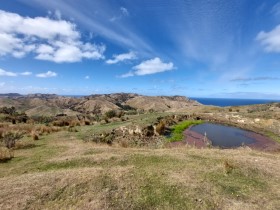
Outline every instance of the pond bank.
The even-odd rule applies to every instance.
[[[244,130],[240,128],[225,126],[221,124],[214,124],[207,123],[199,125],[205,127],[210,126],[210,130],[205,129],[207,132],[206,137],[204,130],[197,130],[197,126],[192,126],[187,129],[183,132],[184,138],[181,142],[175,142],[171,143],[171,146],[180,146],[188,144],[196,147],[197,148],[203,148],[211,146],[212,141],[214,147],[227,148],[236,148],[242,146],[247,146],[253,149],[258,149],[256,150],[275,152],[280,151],[280,144],[269,138],[263,135],[250,131]],[[218,126],[219,130],[215,134],[215,128],[216,130]],[[237,141],[236,146],[234,142],[234,141]],[[246,142],[246,139],[250,141]],[[233,136],[231,136],[231,131]]]

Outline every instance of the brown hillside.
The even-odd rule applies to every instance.
[[[127,101],[126,104],[135,108],[140,109],[148,110],[152,109],[156,111],[178,111],[178,109],[187,108],[185,107],[201,105],[197,102],[189,99],[185,97],[179,96],[170,97],[164,96],[159,96],[155,97],[149,96],[139,96],[134,98]]]
[[[197,102],[182,96],[145,96],[136,94],[126,93],[117,93],[113,94],[104,94],[92,95],[84,97],[79,98],[59,96],[51,94],[34,94],[25,96],[13,97],[0,97],[0,108],[5,106],[9,107],[14,106],[17,110],[26,112],[29,116],[34,115],[54,115],[66,112],[70,114],[83,113],[94,113],[99,112],[104,113],[110,110],[122,110],[124,106],[130,106],[131,108],[140,109],[147,111],[152,109],[155,111],[177,111],[184,108],[188,108],[190,106],[196,106],[201,105]]]

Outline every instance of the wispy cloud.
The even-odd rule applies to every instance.
[[[257,35],[256,40],[258,40],[264,48],[265,51],[268,52],[275,52],[279,53],[280,51],[280,25],[278,25],[272,30],[268,32],[262,31]]]
[[[0,76],[4,76],[15,77],[20,75],[23,76],[28,76],[32,75],[32,72],[27,71],[25,72],[17,73],[9,71],[8,71],[1,69],[0,70]]]
[[[107,20],[115,16],[115,9],[110,2],[101,0],[91,1],[85,1],[82,5],[76,1],[72,1],[66,2],[61,0],[51,1],[48,2],[44,1],[31,0],[29,1],[24,1],[24,3],[29,5],[33,7],[37,7],[44,8],[48,10],[54,10],[58,9],[63,12],[63,15],[74,19],[78,22],[84,27],[98,35],[99,35],[122,47],[126,47],[149,55],[154,52],[149,42],[140,35],[139,32],[135,31],[134,24],[133,22],[126,21],[126,23],[119,21],[112,22]],[[121,10],[119,7],[119,11],[122,15],[129,14],[128,8],[124,7]],[[94,8],[94,11],[88,12],[88,8]]]
[[[176,4],[172,5],[172,12],[161,20],[166,23],[167,30],[176,47],[175,52],[180,56],[187,61],[203,63],[207,69],[214,71],[226,71],[232,64],[241,66],[249,61],[238,55],[241,55],[235,51],[242,51],[242,53],[249,54],[250,49],[247,49],[248,45],[248,41],[243,43],[243,37],[240,36],[244,29],[242,25],[243,10],[243,6],[246,1],[227,1],[226,3],[222,0],[218,0],[214,3],[209,1],[199,0],[194,1],[190,0],[186,0],[182,1],[176,1]],[[177,23],[172,25],[171,21]]]
[[[1,82],[0,85],[0,87],[3,87],[6,83],[5,82]]]
[[[276,3],[273,7],[271,11],[273,15],[274,13],[274,15],[279,17],[280,15],[280,2]]]
[[[117,55],[113,55],[113,59],[109,59],[105,62],[108,64],[114,64],[124,61],[129,60],[133,60],[137,58],[136,54],[134,52],[130,51],[131,52]]]
[[[120,76],[117,77],[121,78],[125,78],[134,76],[134,73],[131,71],[128,72]]]
[[[129,16],[129,12],[127,8],[123,7],[121,7],[120,10],[124,16]]]
[[[20,75],[27,76],[33,75],[32,74],[32,72],[27,71],[25,72],[20,73]]]
[[[238,91],[236,92],[226,92],[214,94],[213,97],[222,97],[233,98],[237,98],[242,99],[240,98],[249,99],[275,99],[279,100],[280,96],[280,94],[276,93],[264,92],[246,92]]]
[[[16,73],[8,71],[6,71],[2,69],[0,69],[0,76],[16,77],[18,75]]]
[[[169,71],[174,70],[175,68],[174,64],[172,62],[166,63],[163,62],[160,58],[156,57],[156,58],[144,61],[137,65],[132,68],[134,70],[120,76],[122,77],[122,78],[134,76],[140,76],[154,74]]]
[[[128,12],[127,8],[123,7],[120,7],[119,11],[116,13],[118,13],[117,15],[110,18],[109,20],[112,22],[114,22],[123,18],[123,17],[127,17],[129,16],[129,12]]]
[[[85,43],[81,41],[81,36],[74,23],[59,19],[52,19],[48,17],[37,17],[33,18],[21,16],[17,14],[0,10],[0,20],[1,24],[0,31],[0,56],[11,55],[18,58],[22,57],[31,52],[36,54],[35,58],[41,60],[46,60],[59,63],[66,62],[75,62],[80,61],[83,59],[89,59],[96,60],[105,58],[103,54],[106,49],[104,45],[98,45],[90,43]]]
[[[255,81],[267,81],[276,80],[280,80],[280,78],[278,77],[269,77],[265,76],[263,77],[238,77],[230,80],[230,81],[235,82],[240,82]]]
[[[48,71],[45,73],[36,74],[36,77],[42,78],[46,78],[55,77],[57,76],[57,73],[50,71]]]

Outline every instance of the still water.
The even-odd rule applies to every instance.
[[[203,124],[197,125],[190,128],[193,131],[203,135],[207,134],[206,135],[209,140],[211,140],[213,146],[217,146],[223,148],[239,147],[240,146],[255,143],[256,140],[252,137],[253,132],[247,131],[239,128],[209,123],[205,123]]]

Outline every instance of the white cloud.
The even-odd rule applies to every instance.
[[[57,73],[51,71],[47,71],[49,72],[37,74],[36,77],[43,78],[56,77],[57,75]]]
[[[90,76],[85,76],[85,79],[90,79]]]
[[[136,54],[135,53],[131,51],[132,52],[117,55],[113,55],[113,59],[109,59],[105,62],[108,64],[115,64],[122,61],[128,60],[132,60],[137,58]]]
[[[47,1],[30,0],[21,2],[30,6],[42,9],[55,11],[57,9],[64,12],[63,13],[65,16],[73,18],[87,29],[95,34],[107,39],[116,44],[122,47],[126,47],[130,49],[136,50],[139,52],[143,52],[147,56],[155,53],[150,42],[142,36],[140,36],[138,31],[131,25],[125,24],[120,22],[112,24],[109,20],[114,16],[118,17],[121,12],[119,7],[116,14],[112,14],[112,11],[116,11],[115,10],[114,4],[112,4],[107,1],[87,1],[83,2],[83,7],[80,7],[80,1]],[[88,12],[88,8],[92,8],[92,12]]]
[[[0,31],[0,56],[11,55],[18,58],[23,57],[30,52],[37,54],[35,57],[36,59],[52,61],[57,63],[68,62],[77,62],[83,59],[91,59],[95,60],[104,58],[103,54],[105,50],[105,46],[82,42],[80,33],[76,30],[76,25],[68,21],[61,20],[61,15],[58,9],[55,13],[56,19],[51,19],[48,17],[37,17],[33,18],[27,17],[23,17],[17,14],[0,10],[0,20],[1,24]]]
[[[156,57],[156,58],[144,61],[138,65],[134,66],[133,69],[134,70],[120,76],[122,78],[130,77],[135,75],[140,76],[146,75],[159,73],[161,72],[170,71],[176,68],[172,62],[166,63],[162,62],[160,58]]]
[[[16,73],[3,70],[4,69],[0,69],[0,76],[6,76],[15,77],[18,75]]]
[[[272,30],[268,32],[266,32],[262,31],[258,34],[256,39],[264,46],[264,50],[267,52],[280,52],[280,25],[278,25]]]
[[[41,44],[41,46],[40,44],[36,50],[37,53],[40,54],[53,54],[55,50],[52,46],[45,44]]]
[[[43,45],[39,47],[37,52],[39,53],[35,58],[40,60],[44,60],[53,61],[57,63],[68,62],[76,62],[80,61],[84,58],[96,60],[104,58],[103,54],[105,50],[106,49],[104,45],[97,45],[86,43],[87,44],[77,43],[68,44],[63,42],[58,41],[53,44],[53,46]]]
[[[27,76],[32,75],[32,72],[29,72],[28,71],[20,73],[20,75]]]
[[[1,87],[5,86],[6,83],[5,82],[1,82],[0,84],[0,88]]]

